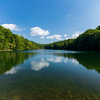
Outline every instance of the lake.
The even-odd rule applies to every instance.
[[[32,50],[28,51],[20,51],[4,52],[0,52],[0,100],[100,100],[100,52],[96,52],[90,51],[92,52],[86,52],[58,50]]]

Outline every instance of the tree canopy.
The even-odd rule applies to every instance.
[[[100,50],[100,26],[99,26],[95,29],[90,29],[86,30],[83,34],[80,34],[77,38],[73,39],[63,40],[65,41],[60,41],[49,44],[48,44],[44,47],[47,49],[58,49],[73,50],[92,50],[97,51],[95,50]]]
[[[0,50],[30,50],[43,48],[43,45],[41,44],[36,43],[32,41],[28,41],[30,40],[24,38],[22,35],[20,36],[16,34],[13,34],[10,30],[5,28],[1,26],[0,27]]]

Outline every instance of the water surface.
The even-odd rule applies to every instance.
[[[35,50],[31,51],[27,51],[7,52],[0,52],[0,100],[100,100],[100,52],[78,52],[74,51],[54,50]]]

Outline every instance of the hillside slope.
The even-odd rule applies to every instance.
[[[90,29],[86,30],[83,34],[79,35],[80,36],[74,39],[70,39],[62,41],[55,42],[50,44],[48,44],[44,47],[47,49],[58,49],[73,50],[92,50],[97,51],[95,50],[100,50],[100,26],[99,26],[95,29]]]
[[[33,42],[34,41],[29,41],[29,40],[24,38],[22,35],[20,36],[16,34],[13,34],[10,30],[5,28],[1,26],[0,27],[0,50],[27,50],[38,49],[43,48],[43,45]]]

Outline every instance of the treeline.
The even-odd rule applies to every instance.
[[[72,50],[92,50],[97,51],[95,50],[100,50],[100,26],[99,26],[95,29],[90,29],[86,30],[83,34],[79,35],[80,36],[74,39],[70,39],[62,41],[55,42],[50,44],[45,45],[43,44],[39,44],[24,38],[22,35],[20,36],[16,34],[13,34],[10,30],[5,28],[1,26],[0,27],[0,50],[28,50],[41,49],[45,48],[46,49],[57,49]]]
[[[73,50],[92,50],[97,51],[95,50],[100,50],[100,26],[99,26],[95,29],[90,29],[86,30],[83,34],[79,35],[80,36],[74,39],[70,39],[62,41],[55,42],[50,44],[48,44],[44,47],[47,49],[58,49]]]
[[[27,39],[25,39],[22,35],[20,36],[16,34],[13,34],[10,30],[5,28],[1,26],[0,27],[0,50],[28,50],[39,49],[44,47],[44,45],[36,43],[32,41],[30,41]]]

